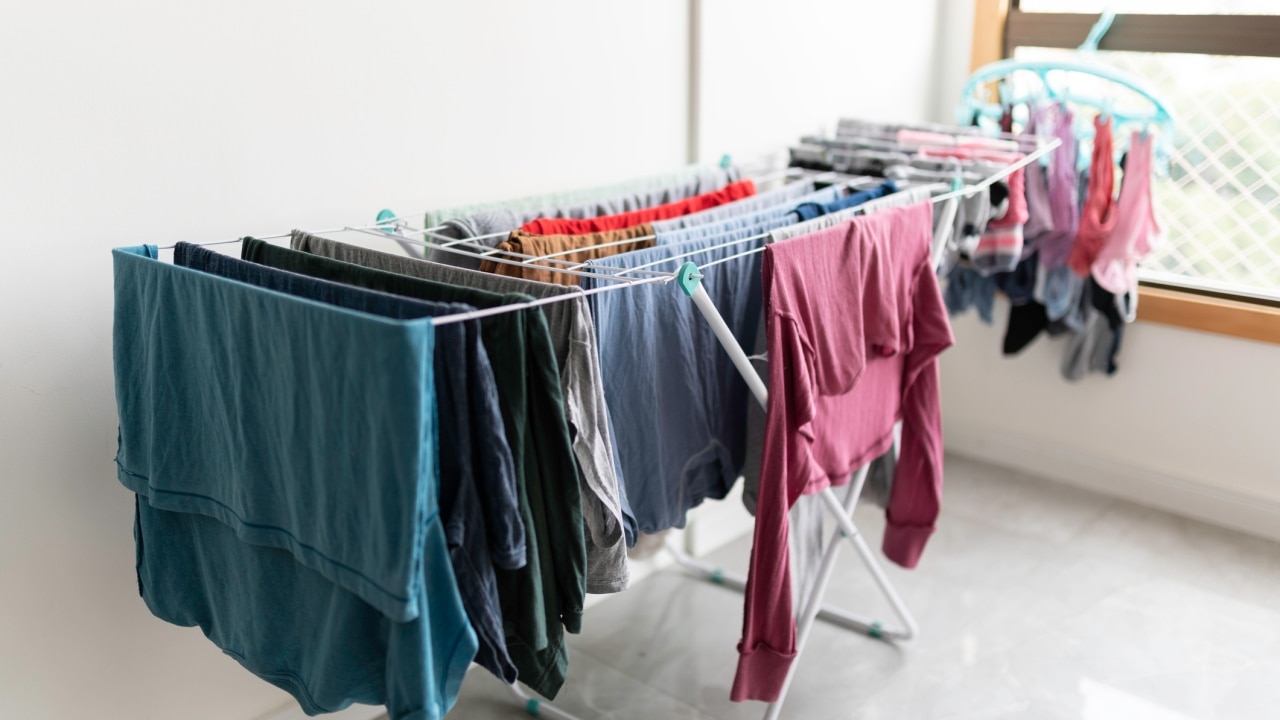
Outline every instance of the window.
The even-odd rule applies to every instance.
[[[1177,132],[1166,178],[1159,181],[1156,194],[1167,236],[1165,245],[1143,262],[1142,280],[1249,298],[1280,301],[1280,39],[1280,3],[1270,0],[1015,0],[1008,16],[1004,53],[1020,58],[1068,57],[1087,35],[1099,12],[1109,6],[1121,13],[1101,43],[1098,59],[1145,78],[1167,98],[1177,115]]]
[[[1109,9],[1117,13],[1134,14],[1270,14],[1276,13],[1276,0],[1021,0],[1017,9],[1026,12],[1100,13]]]

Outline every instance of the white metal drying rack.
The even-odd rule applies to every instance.
[[[838,525],[826,547],[812,591],[802,600],[797,625],[796,656],[791,663],[778,699],[768,705],[764,720],[777,720],[790,689],[796,669],[817,618],[880,640],[899,641],[911,640],[918,632],[917,623],[853,521],[852,515],[865,483],[868,465],[856,471],[845,499],[841,500],[831,487],[818,495]],[[582,271],[583,265],[556,260],[553,255],[515,260],[489,255],[486,260],[569,274],[618,281],[618,285],[607,285],[581,291],[585,295],[643,284],[674,282],[690,297],[703,315],[761,407],[767,407],[768,388],[699,281],[703,276],[699,266],[687,261],[674,273],[652,272],[643,267],[621,269],[618,276]],[[902,624],[890,627],[877,620],[822,603],[843,538],[848,540]],[[984,190],[1053,150],[1061,141],[1053,139],[979,183],[931,197],[932,202],[945,202],[944,218],[953,217],[958,199]],[[669,542],[665,547],[677,563],[696,577],[739,591],[745,590],[746,578],[693,558]],[[395,240],[474,257],[476,252],[452,246],[467,243],[450,238],[448,243],[430,243],[403,236],[397,218],[380,216],[377,228],[343,228],[386,237],[387,222],[395,222]],[[532,716],[579,720],[573,715],[531,696],[515,683],[507,687],[524,702],[526,711]],[[542,300],[438,318],[448,322],[513,310],[581,296],[574,293]],[[763,252],[763,246],[708,263],[705,267]],[[729,242],[724,246],[761,240],[767,233]],[[664,260],[668,262],[707,251],[703,248]],[[571,267],[554,269],[538,262],[565,263]],[[649,275],[643,278],[621,277],[628,272],[641,272]],[[412,232],[433,235],[437,227]],[[859,208],[843,211],[852,217]],[[938,260],[938,247],[935,241],[934,260]]]

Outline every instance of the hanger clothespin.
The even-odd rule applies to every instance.
[[[1110,95],[1106,97],[1100,112],[1101,118],[1104,122],[1110,122],[1113,118],[1115,102],[1115,95]]]

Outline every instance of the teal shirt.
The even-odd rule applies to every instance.
[[[115,295],[113,346],[121,441],[116,461],[120,482],[161,509],[206,514],[233,528],[243,541],[289,550],[301,563],[348,589],[396,622],[418,618],[423,591],[421,569],[425,529],[437,512],[435,400],[433,378],[434,329],[428,317],[396,321],[259,288],[160,262],[151,247],[114,249]],[[350,482],[350,478],[379,478],[378,485]],[[374,535],[357,528],[380,528]],[[361,422],[335,422],[344,416]]]
[[[508,647],[521,681],[546,697],[554,698],[565,679],[568,661],[563,632],[579,633],[586,592],[586,552],[580,481],[565,413],[558,366],[544,315],[535,308],[486,317],[480,321],[485,347],[490,358],[518,478],[520,507],[526,521],[527,566],[519,570],[498,570],[498,587]],[[291,272],[420,300],[464,303],[482,308],[532,300],[528,295],[500,294],[392,273],[277,246],[247,237],[241,250],[244,259]]]
[[[434,334],[427,316],[453,310],[371,293],[342,308],[155,261],[154,247],[117,249],[115,345],[121,480],[138,494],[135,530],[139,589],[152,613],[175,624],[199,626],[212,641],[256,675],[290,692],[309,714],[336,711],[353,702],[385,704],[396,720],[437,720],[451,708],[477,644],[456,584],[438,504],[439,468],[434,381],[449,365],[433,364]],[[367,583],[350,582],[350,573],[372,578],[374,569],[315,561],[318,554],[364,546],[364,557],[379,557],[396,537],[343,523],[376,509],[418,505],[413,544],[398,551],[409,555],[414,618],[397,622],[370,600]],[[370,352],[404,384],[359,383]],[[378,330],[352,333],[363,323],[421,336],[421,343],[387,344]],[[321,474],[310,486],[297,472],[322,472],[327,466],[358,474],[335,479]],[[390,446],[369,451],[367,434],[388,433]],[[346,517],[328,517],[325,501],[341,501]],[[422,496],[393,501],[405,485]],[[365,292],[336,286],[325,299],[336,300],[334,293]],[[398,482],[398,472],[412,472],[413,483]],[[229,511],[242,506],[252,525]],[[389,314],[394,320],[349,308]]]

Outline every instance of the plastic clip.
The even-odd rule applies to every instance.
[[[686,295],[691,297],[697,288],[700,280],[703,276],[699,271],[698,267],[695,263],[689,262],[685,262],[677,272],[676,283]]]
[[[382,209],[377,215],[375,220],[376,224],[381,225],[386,222],[390,222],[390,225],[379,227],[379,229],[388,234],[394,234],[395,225],[394,221],[397,219],[397,215],[389,209]]]

